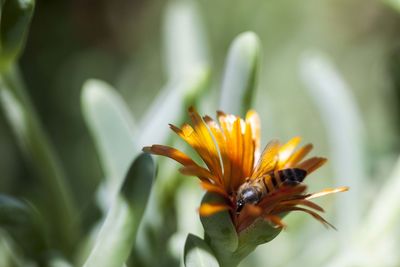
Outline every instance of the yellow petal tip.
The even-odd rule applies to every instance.
[[[151,153],[151,148],[153,147],[149,146],[146,146],[142,148],[142,151],[146,153]]]
[[[204,217],[207,217],[215,214],[222,211],[230,209],[231,208],[227,205],[221,204],[213,204],[205,203],[200,206],[198,210],[200,215]]]

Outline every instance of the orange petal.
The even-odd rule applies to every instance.
[[[280,217],[276,215],[266,215],[264,218],[268,221],[269,221],[275,225],[278,227],[276,228],[284,228],[282,229],[286,228],[286,224],[284,224]]]
[[[288,160],[285,166],[285,168],[288,168],[293,167],[302,160],[303,160],[306,155],[312,150],[313,146],[312,144],[308,144],[295,151],[292,155]]]
[[[182,125],[182,129],[181,129],[174,125],[170,124],[169,125],[172,130],[180,137],[185,141],[197,151],[199,142],[198,137],[194,130],[189,124],[186,123]]]
[[[262,199],[258,205],[259,206],[263,209],[266,214],[270,213],[272,209],[274,209],[280,202],[298,197],[303,198],[306,196],[302,195],[305,191],[307,187],[306,186],[301,184],[301,185],[290,187],[281,187],[281,188],[266,196]]]
[[[296,199],[294,200],[283,201],[279,204],[283,205],[292,206],[301,205],[309,207],[321,212],[324,212],[323,208],[316,204],[312,202],[305,199]]]
[[[228,191],[228,186],[230,183],[231,165],[229,156],[227,150],[228,150],[227,145],[226,137],[219,126],[211,117],[207,116],[203,117],[203,118],[216,140],[222,160],[223,166],[223,179],[226,191],[227,189]]]
[[[299,137],[294,137],[288,142],[280,148],[279,153],[279,160],[277,164],[277,168],[280,169],[281,169],[285,166],[295,150],[298,145],[301,141],[301,138]]]
[[[231,132],[233,128],[233,125],[237,117],[231,114],[225,114],[225,113],[221,111],[217,111],[217,116],[220,124],[223,130],[227,133],[227,132]]]
[[[228,205],[224,204],[217,204],[205,203],[201,205],[199,209],[199,212],[201,216],[210,216],[214,214],[225,210],[229,210],[230,208]]]
[[[182,137],[181,135],[183,135],[184,137],[183,131],[178,127],[172,124],[169,124],[170,129],[171,129],[177,134]]]
[[[212,192],[220,195],[226,198],[229,198],[228,194],[226,192],[222,187],[215,184],[212,184],[208,182],[204,182],[204,180],[201,184],[202,188],[210,192]]]
[[[215,182],[218,182],[218,178],[216,177],[206,169],[200,166],[196,165],[188,165],[179,169],[180,172],[185,175],[192,176],[196,176],[200,178],[206,178]]]
[[[261,207],[254,205],[250,204],[246,204],[241,212],[237,218],[236,225],[238,232],[246,228],[253,223],[256,218],[262,215],[263,211]]]
[[[182,125],[182,129],[179,128],[174,125],[170,124],[169,125],[172,130],[180,137],[186,142],[194,149],[199,153],[198,148],[199,150],[199,143],[198,138],[193,128],[189,125],[185,123],[185,124]],[[201,158],[202,155],[199,154]]]
[[[218,146],[214,141],[214,139],[207,127],[205,123],[197,112],[193,107],[189,107],[189,115],[193,123],[193,127],[198,137],[199,144],[198,152],[204,159],[211,172],[215,174],[222,182],[222,172],[223,174],[221,163]]]
[[[217,112],[222,131],[226,141],[225,144],[226,148],[225,151],[230,163],[230,169],[225,169],[227,174],[224,176],[227,181],[229,180],[229,186],[227,190],[235,191],[242,181],[243,177],[242,171],[243,149],[243,135],[242,126],[244,126],[244,122],[240,118],[230,114],[226,114],[221,111]]]
[[[170,124],[170,128],[179,136],[185,141],[192,147],[193,147],[202,159],[212,173],[218,177],[218,180],[221,180],[222,172],[219,162],[219,155],[217,151],[215,151],[215,145],[211,138],[212,144],[209,144],[210,140],[204,140],[198,133],[193,127],[186,123],[182,125],[182,129]],[[213,150],[209,147],[214,147],[214,150]],[[216,166],[216,161],[218,163]],[[204,121],[203,123],[205,128]]]
[[[243,178],[250,177],[252,170],[253,170],[254,162],[255,142],[253,136],[253,130],[251,124],[246,121],[246,127],[243,139],[243,153],[242,157],[243,159],[242,168]]]
[[[318,157],[313,157],[297,165],[298,168],[303,169],[307,171],[307,174],[309,174],[317,169],[326,163],[327,159],[326,158]]]
[[[262,213],[262,209],[259,207],[255,205],[250,204],[246,204],[241,212],[240,216],[241,215],[245,216],[250,216],[255,217],[260,216]]]
[[[150,147],[143,147],[142,151],[153,154],[165,156],[175,160],[183,165],[196,165],[196,163],[184,153],[174,148],[162,145],[153,145]]]
[[[337,188],[328,188],[316,193],[311,194],[306,198],[307,200],[323,196],[335,193],[348,191],[349,189],[349,187],[339,187]]]
[[[261,125],[259,117],[256,111],[252,110],[249,110],[246,114],[246,118],[245,121],[247,122],[245,123],[250,125],[252,130],[252,136],[254,141],[254,145],[255,147],[254,151],[258,153],[258,152],[260,148],[260,131]]]
[[[233,124],[233,128],[231,134],[231,138],[232,143],[231,143],[229,148],[229,152],[231,163],[231,185],[233,190],[237,189],[243,181],[241,180],[246,177],[244,177],[242,172],[243,170],[243,146],[244,140],[243,142],[242,125],[242,121],[238,116]]]
[[[336,228],[317,213],[313,211],[304,208],[298,207],[287,207],[289,208],[284,208],[275,212],[279,213],[293,211],[302,211],[312,216],[317,220],[323,224],[324,226],[328,226],[336,230]]]

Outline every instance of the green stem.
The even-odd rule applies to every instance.
[[[24,84],[19,74],[17,66],[12,65],[8,68],[2,70],[0,78],[0,99],[2,106],[10,125],[15,133],[18,142],[26,156],[31,162],[37,172],[43,187],[43,193],[46,197],[44,213],[52,230],[51,235],[56,242],[56,246],[61,246],[64,252],[70,255],[73,246],[79,236],[77,214],[75,206],[65,176],[55,152],[46,134],[43,129],[36,112],[25,89]]]

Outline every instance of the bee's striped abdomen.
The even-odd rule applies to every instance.
[[[307,174],[307,171],[304,170],[299,168],[289,168],[270,173],[268,177],[264,180],[267,193],[271,192],[277,189],[282,185],[291,186],[297,185],[303,181]]]
[[[290,169],[286,169],[278,171],[278,173],[281,179],[282,183],[289,185],[293,184],[294,185],[302,182],[306,176],[307,175],[307,171],[304,170],[299,168],[288,168]]]

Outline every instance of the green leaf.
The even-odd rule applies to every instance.
[[[240,232],[239,237],[239,246],[242,246],[244,244],[249,244],[260,245],[269,242],[273,239],[281,232],[281,228],[277,228],[272,225],[267,221],[263,219],[258,219],[252,224],[247,228]]]
[[[360,235],[357,235],[359,243],[363,243],[368,247],[372,247],[374,246],[379,247],[380,243],[383,247],[385,243],[390,243],[389,239],[393,237],[398,240],[398,238],[393,236],[389,233],[395,232],[400,222],[400,207],[398,204],[400,201],[400,157],[399,157],[393,168],[389,177],[378,191],[374,194],[374,202],[369,205],[368,211],[362,223],[359,227]]]
[[[24,47],[29,25],[32,17],[35,3],[33,0],[7,0],[2,2],[0,20],[0,70],[5,68],[20,55],[23,48]]]
[[[221,266],[236,266],[247,256],[258,247],[257,246],[268,242],[275,238],[280,233],[281,229],[274,228],[271,224],[266,221],[261,219],[257,220],[247,228],[238,234],[232,222],[229,212],[226,211],[217,213],[211,216],[200,217],[205,233],[205,239],[214,252]],[[215,194],[208,192],[203,198],[202,203],[219,203],[223,204],[226,201],[221,197]]]
[[[200,219],[206,234],[210,239],[211,245],[218,250],[228,250],[232,252],[235,251],[238,245],[238,238],[235,227],[232,222],[229,212],[227,211],[217,213],[211,216],[201,216]],[[224,204],[225,200],[221,197],[219,195],[207,192],[203,198],[202,204],[207,203],[219,203]]]
[[[187,107],[193,104],[205,89],[209,76],[209,70],[206,68],[201,68],[175,81],[171,81],[159,94],[147,111],[140,123],[139,130],[137,137],[137,141],[140,146],[143,146],[156,143],[165,143],[171,132],[167,125],[168,123],[179,124],[185,116]]]
[[[256,34],[249,32],[245,32],[236,37],[231,46],[227,57],[221,91],[220,109],[226,112],[242,116],[244,116],[247,110],[251,108],[253,95],[256,88],[257,75],[259,70],[260,52],[260,41]]]
[[[135,209],[136,215],[141,218],[148,200],[151,189],[156,172],[156,167],[154,161],[150,155],[146,153],[142,153],[137,157],[127,173],[127,176],[122,186],[121,190],[121,194]]]
[[[395,10],[398,12],[400,12],[400,0],[383,0],[383,2],[390,6]]]
[[[165,11],[163,27],[164,41],[165,67],[169,80],[177,80],[186,76],[196,70],[209,66],[209,61],[207,44],[198,7],[195,1],[169,1]]]
[[[8,233],[21,249],[25,256],[29,257],[38,261],[39,263],[41,260],[41,254],[47,247],[46,241],[44,235],[41,224],[42,219],[32,206],[15,198],[5,195],[0,194],[0,228],[4,230]]]
[[[204,48],[201,27],[195,4],[191,2],[170,1],[165,15],[164,40],[168,79],[168,83],[161,91],[146,112],[139,124],[140,131],[137,136],[137,141],[140,146],[147,146],[155,143],[166,144],[171,137],[171,132],[167,124],[171,123],[180,125],[186,116],[188,107],[195,104],[206,89],[209,79],[209,70],[206,58],[207,52]],[[177,216],[175,204],[176,198],[176,191],[179,187],[178,182],[179,177],[174,168],[173,175],[168,169],[164,163],[162,168],[153,189],[145,215],[139,231],[135,252],[137,256],[133,260],[133,266],[143,265],[148,266],[176,266],[177,259],[165,248],[165,244],[170,240],[171,235],[175,234],[177,230]]]
[[[110,203],[119,190],[125,175],[133,159],[140,151],[135,141],[134,123],[128,107],[119,94],[109,85],[99,80],[87,80],[83,86],[81,101],[83,114],[87,124],[94,139],[101,162],[106,178],[106,187],[107,193],[103,197],[107,199],[106,202]]]
[[[73,265],[64,259],[60,257],[56,257],[49,260],[48,267],[73,267]]]
[[[10,228],[14,226],[21,225],[25,225],[30,222],[32,214],[29,206],[22,202],[12,197],[0,194],[0,224],[2,228]]]
[[[8,233],[1,229],[0,230],[0,266],[15,267],[23,267],[28,265],[25,261],[24,263],[24,258],[21,254],[21,249],[19,248],[8,234]]]
[[[309,95],[317,107],[317,114],[322,118],[331,148],[331,155],[330,159],[334,176],[335,184],[349,186],[352,193],[338,197],[336,206],[341,208],[337,210],[335,225],[341,230],[338,234],[342,235],[341,239],[345,240],[358,229],[362,221],[363,211],[367,206],[367,196],[365,193],[367,189],[367,184],[363,181],[368,177],[368,173],[364,160],[365,155],[366,133],[362,114],[355,97],[352,89],[330,59],[323,54],[317,51],[311,51],[303,55],[300,66],[301,75]],[[352,177],[352,179],[346,179],[346,177]]]
[[[202,216],[200,217],[205,233],[205,239],[210,246],[213,250],[221,266],[229,266],[229,264],[225,264],[225,262],[232,263],[231,259],[234,252],[238,246],[238,238],[235,227],[232,222],[231,217],[228,211],[223,211],[210,216]],[[218,195],[213,193],[207,192],[203,198],[202,204],[207,203],[219,203],[224,204],[226,200]]]
[[[184,261],[185,267],[217,267],[219,266],[218,262],[213,254],[211,250],[205,242],[201,239],[195,235],[189,234],[186,240],[184,251]]]
[[[257,248],[258,245],[261,245],[271,241],[281,232],[281,228],[277,228],[273,227],[270,223],[263,219],[258,219],[246,229],[239,233],[239,244],[238,248],[235,252],[235,258],[242,260]]]
[[[22,151],[34,168],[43,188],[43,192],[46,192],[46,201],[43,201],[42,208],[43,215],[49,223],[50,234],[54,247],[61,248],[68,254],[75,243],[80,231],[78,214],[75,209],[73,198],[71,193],[61,165],[48,137],[43,129],[36,112],[30,100],[18,71],[18,69],[14,64],[6,71],[0,74],[0,101],[2,108]]]
[[[84,266],[85,267],[121,267],[128,258],[135,241],[137,229],[139,224],[150,193],[151,182],[154,178],[155,174],[155,167],[151,156],[144,154],[140,154],[134,161],[126,177],[121,190],[111,207],[100,230],[93,248]]]
[[[172,235],[176,234],[177,228],[177,213],[175,205],[176,201],[176,191],[178,187],[177,180],[177,175],[173,176],[166,173],[165,164],[160,164],[159,174],[152,189],[143,219],[139,227],[137,239],[134,250],[135,254],[131,258],[131,262],[130,266],[157,266],[161,267],[176,266],[180,263],[173,254],[172,255],[170,250],[166,250],[165,247],[168,243]]]

